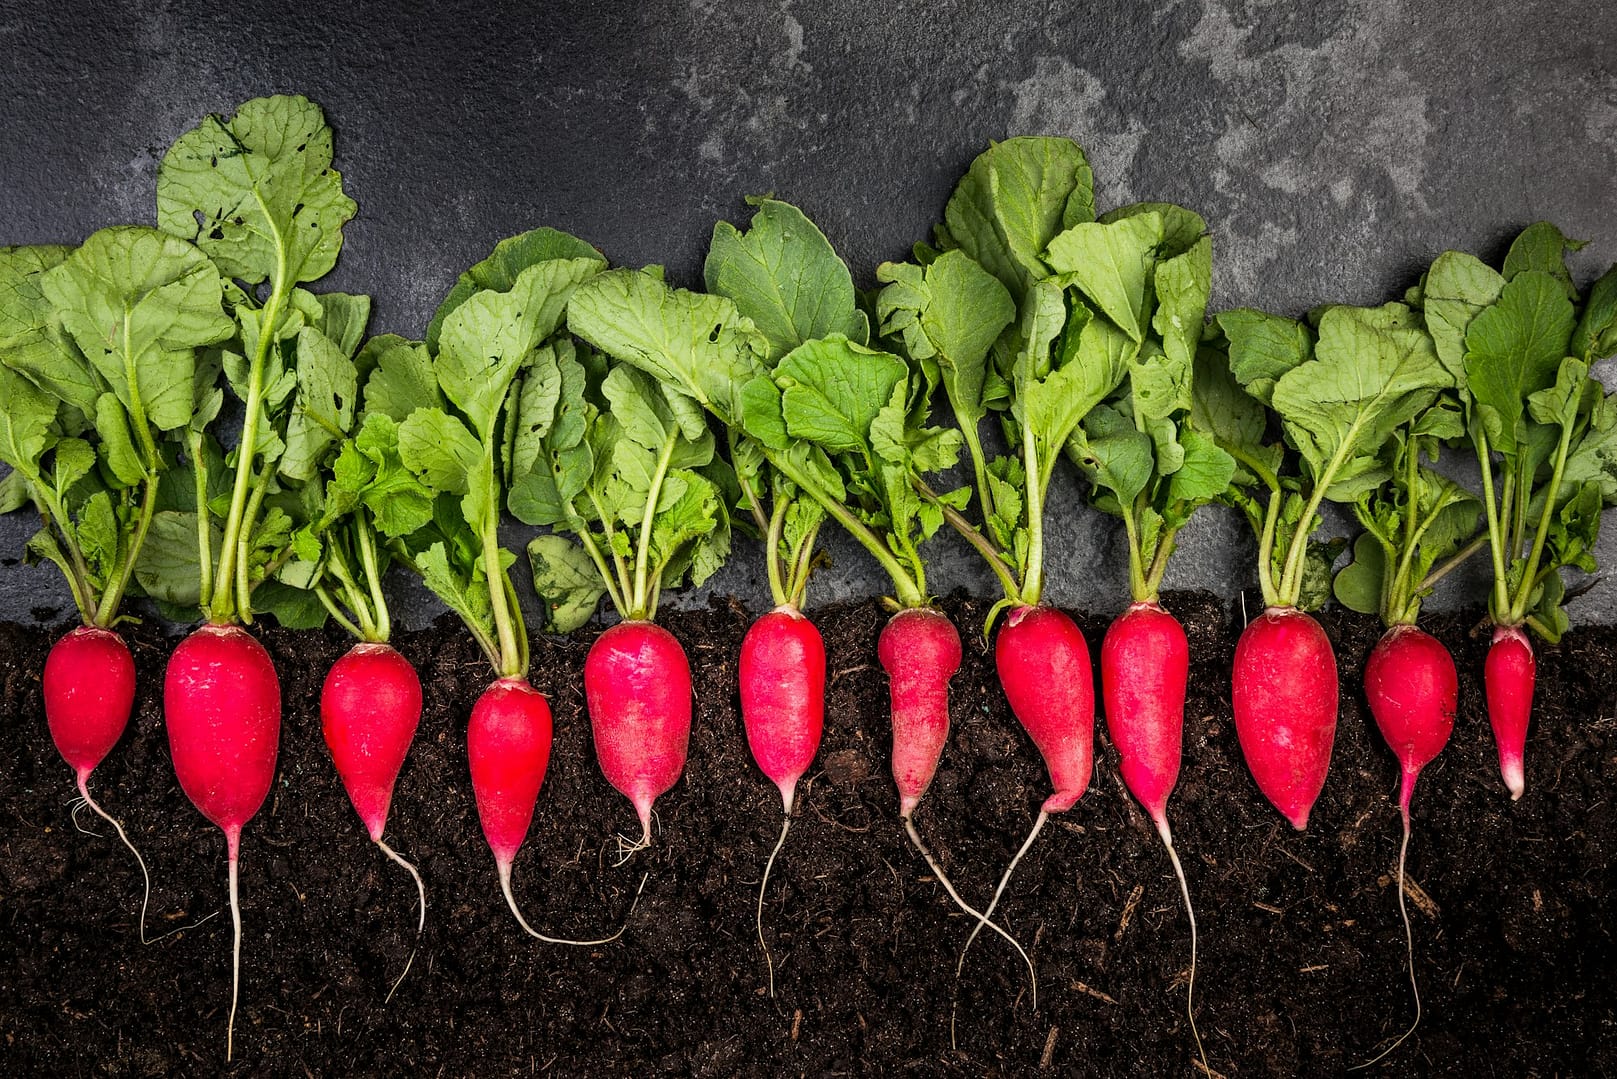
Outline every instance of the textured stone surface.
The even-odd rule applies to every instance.
[[[1495,257],[1516,229],[1543,216],[1594,242],[1577,259],[1585,275],[1617,258],[1617,15],[1600,5],[1472,5],[1363,0],[1334,7],[1196,0],[1156,5],[691,1],[640,5],[549,4],[527,16],[500,14],[498,5],[434,4],[430,15],[346,4],[313,19],[271,4],[7,4],[0,8],[0,242],[72,241],[107,223],[150,219],[158,154],[201,115],[265,92],[303,92],[323,104],[338,133],[338,162],[362,215],[348,230],[344,263],[327,284],[377,295],[375,329],[417,334],[452,279],[502,236],[543,222],[583,234],[620,263],[664,262],[679,282],[695,282],[713,219],[744,217],[743,195],[771,190],[804,206],[869,285],[874,265],[926,235],[955,179],[987,140],[1017,133],[1070,134],[1092,153],[1102,206],[1148,198],[1178,201],[1204,211],[1216,233],[1215,305],[1257,304],[1293,315],[1323,301],[1375,302],[1396,294],[1441,250],[1457,246]],[[1125,575],[1114,524],[1076,505],[1066,481],[1051,525],[1052,598],[1101,610],[1124,599]],[[1251,542],[1237,519],[1213,510],[1188,529],[1167,583],[1234,594],[1250,581]],[[69,601],[51,569],[0,572],[0,618],[61,613]],[[823,602],[881,588],[874,563],[836,536],[836,568],[817,579],[810,599]],[[944,536],[934,543],[933,590],[993,588],[963,546]],[[768,592],[746,547],[708,588],[761,607]],[[1577,620],[1617,620],[1617,587],[1600,583],[1572,609]],[[19,515],[0,523],[0,552],[17,552],[30,524]],[[1445,590],[1439,602],[1478,600],[1474,579]],[[1607,528],[1602,561],[1617,559],[1617,529]],[[408,602],[407,621],[435,610],[429,602]]]

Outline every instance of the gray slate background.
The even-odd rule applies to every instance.
[[[577,232],[622,264],[665,263],[678,283],[695,284],[714,219],[744,220],[743,195],[769,191],[798,203],[821,225],[867,287],[874,267],[928,234],[954,182],[986,141],[1014,134],[1069,134],[1089,150],[1103,208],[1148,198],[1180,202],[1204,212],[1215,233],[1214,307],[1252,304],[1295,315],[1322,301],[1373,303],[1397,296],[1440,251],[1457,246],[1496,260],[1518,228],[1543,217],[1592,242],[1576,263],[1587,278],[1617,258],[1617,9],[1604,5],[1359,1],[1338,6],[1208,0],[1148,4],[776,2],[520,5],[441,3],[410,13],[350,2],[312,16],[284,4],[39,3],[0,2],[0,243],[71,242],[108,223],[152,220],[156,162],[171,141],[205,114],[269,92],[302,92],[322,104],[337,132],[337,161],[361,215],[348,229],[343,263],[325,285],[377,296],[373,329],[417,336],[454,277],[504,236],[542,223]],[[1100,611],[1127,600],[1120,528],[1078,504],[1070,477],[1053,494],[1050,598]],[[1252,583],[1253,544],[1238,518],[1215,507],[1188,527],[1166,586],[1209,588],[1229,598]],[[0,522],[0,619],[58,619],[72,606],[54,570],[13,563],[32,524],[21,513]],[[883,591],[880,570],[850,542],[832,536],[835,567],[814,580],[811,604]],[[746,545],[705,589],[676,602],[705,604],[707,594],[734,595],[757,611],[770,602],[754,548]],[[995,590],[968,550],[948,535],[934,539],[932,590]],[[1617,584],[1600,582],[1573,607],[1574,621],[1617,621]],[[1437,604],[1481,602],[1477,575],[1442,591]],[[418,623],[438,612],[432,601],[410,593],[401,619]],[[1617,564],[1617,520],[1603,535],[1602,563]]]

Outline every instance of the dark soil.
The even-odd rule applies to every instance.
[[[489,672],[468,638],[450,621],[396,641],[423,672],[427,715],[397,791],[388,838],[422,867],[431,900],[420,956],[390,1005],[382,1000],[413,947],[414,886],[368,843],[325,754],[316,707],[321,676],[348,644],[338,633],[263,632],[286,683],[278,784],[242,841],[243,969],[235,1073],[275,1075],[894,1075],[981,1074],[1192,1075],[1194,1050],[1184,1014],[1188,929],[1168,863],[1148,820],[1122,789],[1102,730],[1093,787],[1031,850],[1000,910],[1037,960],[1041,993],[1034,1012],[1023,967],[996,937],[979,939],[958,991],[951,973],[969,927],[902,836],[889,774],[884,678],[873,660],[882,614],[871,604],[818,612],[832,661],[825,741],[770,885],[764,922],[777,959],[778,997],[770,1000],[752,918],[760,870],[779,829],[779,796],[750,760],[738,716],[734,660],[747,615],[726,607],[666,618],[691,653],[699,707],[687,774],[660,802],[655,847],[614,868],[615,832],[634,830],[632,808],[596,771],[580,685],[589,634],[534,643],[534,681],[553,699],[557,741],[533,828],[516,869],[517,894],[532,922],[552,934],[597,935],[616,927],[643,872],[651,876],[621,942],[588,950],[543,945],[523,935],[503,903],[475,815],[462,743],[467,713]],[[1526,797],[1513,805],[1498,778],[1478,680],[1486,642],[1463,617],[1430,625],[1454,650],[1464,678],[1458,731],[1417,791],[1410,874],[1434,905],[1411,909],[1426,1019],[1382,1070],[1395,1075],[1591,1076],[1617,1071],[1615,631],[1589,628],[1542,652]],[[1397,768],[1359,702],[1357,671],[1380,631],[1374,620],[1333,611],[1322,618],[1338,644],[1344,687],[1334,769],[1306,833],[1296,834],[1258,794],[1240,759],[1228,705],[1228,670],[1238,623],[1206,595],[1172,595],[1195,655],[1183,777],[1169,809],[1202,926],[1196,1013],[1213,1068],[1228,1076],[1334,1075],[1373,1055],[1412,1015],[1395,885]],[[122,846],[72,829],[70,773],[52,749],[40,710],[39,674],[54,629],[0,625],[5,735],[0,740],[0,1051],[8,1075],[206,1075],[222,1073],[231,937],[226,915],[143,948],[135,934],[140,876]],[[1005,707],[979,634],[982,602],[946,603],[968,643],[953,695],[954,734],[916,823],[966,897],[982,903],[1048,789],[1041,763]],[[187,803],[170,768],[157,694],[169,639],[146,625],[131,632],[142,684],[131,732],[92,779],[92,788],[126,823],[153,867],[155,926],[183,926],[224,901],[222,836]],[[950,1048],[951,998],[959,992],[958,1051]],[[1083,629],[1098,644],[1104,622],[1086,616]]]

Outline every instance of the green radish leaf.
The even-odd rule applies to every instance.
[[[995,144],[976,158],[951,196],[944,215],[950,240],[1002,283],[1018,301],[1038,281],[1051,272],[1042,259],[1052,240],[1065,228],[1094,220],[1093,173],[1081,147],[1067,138],[1019,137]]]
[[[1554,224],[1541,221],[1527,227],[1512,243],[1503,265],[1503,277],[1511,282],[1520,274],[1527,272],[1543,273],[1558,281],[1569,299],[1577,299],[1577,290],[1565,261],[1565,253],[1579,251],[1587,243],[1566,238]]]
[[[1275,384],[1285,375],[1313,358],[1313,339],[1306,326],[1293,320],[1250,309],[1240,309],[1221,313],[1214,320],[1229,342],[1228,366],[1236,381],[1245,391],[1264,405],[1270,405]]]
[[[869,328],[864,314],[856,308],[852,276],[821,231],[795,206],[769,198],[748,199],[757,209],[746,233],[723,221],[716,223],[703,273],[708,292],[730,298],[769,343],[769,359],[777,360],[805,342],[838,333],[862,345],[868,342]]]
[[[57,402],[30,381],[8,367],[0,366],[0,459],[25,476],[37,475],[42,457],[55,440],[51,429],[58,410]]]
[[[86,415],[92,415],[104,385],[92,366],[60,331],[53,307],[42,291],[43,275],[65,261],[73,250],[67,247],[44,246],[0,248],[0,356],[4,363],[52,395]]]
[[[1350,609],[1363,614],[1376,614],[1380,612],[1383,582],[1386,571],[1386,557],[1381,543],[1367,532],[1358,536],[1353,545],[1353,560],[1339,571],[1334,580],[1333,591],[1337,600]]]
[[[358,374],[354,364],[336,343],[311,326],[304,326],[297,338],[297,389],[285,436],[286,448],[278,464],[280,475],[297,482],[308,482],[314,478],[329,449],[347,436],[353,426],[358,395]]]
[[[246,101],[229,120],[212,115],[179,139],[164,156],[158,174],[158,224],[164,231],[197,244],[224,275],[252,285],[271,279],[292,283],[314,281],[332,270],[342,243],[342,226],[355,215],[356,205],[342,191],[341,177],[332,167],[332,134],[319,107],[301,97],[277,96]]]
[[[1483,411],[1492,447],[1506,454],[1513,454],[1523,436],[1523,404],[1530,395],[1554,384],[1562,358],[1568,355],[1573,325],[1573,306],[1559,280],[1539,271],[1524,271],[1509,279],[1496,303],[1475,316],[1467,329],[1465,365],[1469,392]]]
[[[200,602],[200,565],[197,518],[194,512],[161,511],[155,514],[133,572],[145,595],[180,608],[194,609]],[[221,538],[218,529],[210,524],[211,550],[217,550]]]
[[[569,633],[583,626],[594,613],[606,590],[595,565],[581,546],[559,535],[546,534],[535,537],[527,547],[536,592],[546,605],[546,630],[555,633]]]
[[[398,428],[399,454],[403,462],[434,493],[466,494],[471,474],[483,463],[484,453],[475,436],[457,419],[437,409],[419,409],[411,414]]]
[[[418,408],[445,408],[447,403],[439,389],[426,346],[391,335],[383,335],[367,343],[355,365],[370,372],[364,386],[364,412],[379,413],[401,422]]]
[[[1070,276],[1098,309],[1135,342],[1142,342],[1149,319],[1149,277],[1153,269],[1156,250],[1164,243],[1163,217],[1153,211],[1107,223],[1092,222],[1074,225],[1052,239],[1044,258],[1055,273]]]
[[[1497,302],[1506,283],[1503,276],[1472,255],[1451,251],[1439,256],[1425,276],[1422,303],[1426,326],[1441,361],[1463,391],[1466,386],[1466,334],[1477,315]]]
[[[839,336],[808,342],[784,358],[776,368],[776,383],[781,386],[782,409],[789,437],[814,442],[829,453],[854,452],[869,453],[869,427],[905,379],[904,363],[890,354],[865,348]]]
[[[599,251],[584,241],[555,229],[542,227],[499,241],[489,256],[464,272],[436,311],[429,325],[425,339],[429,351],[437,353],[444,320],[478,291],[511,292],[520,274],[532,267],[543,262],[584,260],[596,263],[598,272],[606,270],[608,262]]]
[[[44,274],[39,283],[44,296],[58,313],[64,330],[118,398],[137,428],[149,423],[164,432],[187,426],[191,421],[196,402],[195,375],[197,350],[230,338],[235,328],[223,309],[220,275],[213,265],[190,244],[150,228],[117,227],[96,232],[64,262]]]

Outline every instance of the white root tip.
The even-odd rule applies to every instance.
[[[418,889],[418,925],[415,945],[412,950],[403,969],[393,984],[384,1000],[384,1005],[389,1003],[411,968],[420,945],[420,938],[424,930],[426,905],[426,895],[423,880],[415,866],[396,852],[379,837],[373,841],[385,855],[400,865],[410,874]]]
[[[509,907],[522,929],[535,938],[547,943],[580,947],[598,946],[614,942],[624,934],[650,874],[644,874],[622,923],[616,932],[607,937],[588,940],[581,940],[553,937],[539,932],[531,927],[516,904],[512,890],[512,867],[510,862],[497,859],[497,865],[502,891]]]
[[[769,993],[772,1000],[775,996],[775,984],[773,960],[763,933],[762,916],[766,888],[773,865],[786,839],[792,819],[788,814],[784,819],[779,837],[768,859],[759,887],[756,922],[757,934],[767,964]]]

